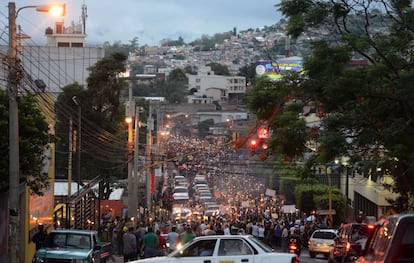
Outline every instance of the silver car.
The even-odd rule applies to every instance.
[[[309,254],[311,258],[315,258],[317,254],[322,254],[327,258],[329,255],[330,251],[334,245],[335,243],[335,238],[337,238],[337,230],[331,229],[318,229],[320,230],[315,230],[312,234],[308,242]]]

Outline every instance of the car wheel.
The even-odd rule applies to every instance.
[[[316,257],[316,253],[314,252],[310,252],[309,254],[311,258],[315,258]]]

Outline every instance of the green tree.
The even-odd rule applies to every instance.
[[[125,64],[126,56],[120,53],[114,53],[110,57],[106,57],[96,63],[90,70],[90,74],[87,80],[88,84],[86,89],[76,83],[64,87],[62,92],[59,96],[56,104],[57,118],[57,124],[56,133],[59,138],[57,160],[57,175],[67,175],[68,152],[69,120],[72,117],[74,130],[78,129],[77,125],[78,121],[77,106],[73,101],[73,96],[75,96],[81,106],[82,114],[81,118],[82,122],[81,135],[81,173],[83,179],[90,179],[100,175],[110,178],[122,178],[125,161],[127,160],[127,150],[126,146],[127,134],[127,128],[124,122],[125,112],[125,105],[121,104],[120,95],[121,91],[126,87],[123,80],[117,77],[118,73],[125,71]]]
[[[27,95],[19,97],[19,136],[20,166],[21,173],[20,182],[26,182],[33,194],[42,195],[43,190],[49,185],[48,174],[43,171],[44,164],[47,160],[45,152],[48,148],[48,143],[54,142],[53,136],[49,134],[49,127],[44,116],[38,107],[35,96],[31,95]],[[3,191],[8,188],[9,182],[9,151],[8,114],[8,97],[5,91],[0,88],[0,128],[3,132],[0,135],[0,153],[2,157],[0,161],[0,189]]]
[[[282,0],[278,6],[280,11],[288,18],[287,32],[294,38],[311,33],[318,37],[312,43],[312,55],[305,59],[306,79],[286,78],[280,82],[274,83],[259,82],[250,99],[250,106],[261,119],[269,121],[275,132],[271,139],[273,148],[292,156],[299,156],[307,150],[306,143],[311,141],[317,146],[316,157],[312,161],[325,163],[330,162],[336,157],[346,155],[351,157],[351,164],[367,177],[376,178],[387,175],[392,176],[394,180],[392,184],[385,185],[400,195],[396,200],[391,200],[396,211],[404,211],[412,209],[414,205],[414,185],[408,182],[414,181],[414,142],[410,139],[414,136],[413,105],[414,90],[411,83],[414,78],[413,63],[411,58],[413,38],[414,12],[410,1],[378,1],[385,15],[369,2],[342,1],[334,2],[307,0]],[[319,112],[323,113],[322,130],[306,129],[303,118],[302,106],[311,106]],[[349,67],[352,58],[363,58],[369,63],[365,66]],[[373,30],[372,23],[380,21],[383,26],[381,30]],[[292,139],[292,145],[287,145],[287,139]]]
[[[256,64],[254,63],[249,63],[251,64],[247,64],[239,69],[239,71],[238,75],[246,77],[246,83],[251,83],[249,84],[254,85],[256,81]]]
[[[209,66],[210,66],[213,72],[217,75],[229,76],[230,74],[227,66],[219,63],[212,62],[206,65]]]
[[[185,102],[185,97],[188,93],[187,88],[187,84],[188,80],[183,69],[179,68],[177,68],[170,72],[170,73],[165,84],[164,94],[163,92],[162,96],[166,98],[167,102],[174,104],[182,103]]]

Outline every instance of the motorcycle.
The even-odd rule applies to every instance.
[[[301,250],[301,246],[300,242],[296,239],[292,238],[293,239],[290,239],[288,247],[288,251],[289,253],[293,253],[297,255],[298,256],[300,256]]]

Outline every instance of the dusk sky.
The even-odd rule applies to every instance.
[[[80,23],[82,14],[82,5],[87,4],[86,32],[88,36],[86,40],[86,45],[102,44],[106,41],[112,43],[116,41],[127,43],[135,37],[138,37],[138,45],[159,45],[162,39],[169,39],[176,40],[180,36],[188,43],[204,35],[212,36],[216,33],[232,31],[235,26],[238,31],[250,28],[258,28],[274,24],[282,18],[281,14],[275,6],[280,0],[259,0],[255,1],[247,0],[211,0],[207,1],[193,0],[122,0],[118,1],[102,0],[69,0],[65,1],[59,0],[15,0],[16,9],[26,6],[35,5],[41,5],[49,3],[66,3],[67,15],[64,19],[65,27],[69,26],[73,22]],[[46,42],[44,35],[45,29],[49,26],[54,27],[54,23],[60,18],[52,18],[48,14],[36,12],[33,8],[20,10],[17,20],[17,24],[22,26],[24,33],[31,36],[30,43],[34,45],[42,45]],[[0,10],[2,26],[7,34],[8,14],[8,4],[4,2]],[[8,38],[3,35],[0,39],[4,42]]]

